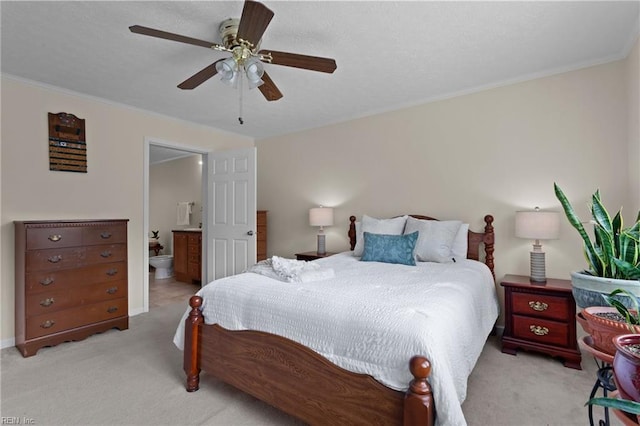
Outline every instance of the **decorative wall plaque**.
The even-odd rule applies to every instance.
[[[79,118],[72,114],[62,112],[56,114],[48,112],[50,170],[87,173],[85,120]]]

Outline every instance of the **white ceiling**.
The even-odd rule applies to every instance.
[[[263,37],[262,48],[335,58],[338,67],[333,75],[274,65],[264,66],[285,97],[268,103],[257,89],[243,94],[244,125],[238,124],[239,93],[215,77],[190,92],[176,88],[179,83],[226,54],[199,47],[131,33],[127,27],[137,24],[214,42],[221,42],[216,28],[224,18],[241,16],[242,1],[165,1],[83,1],[1,1],[1,73],[259,139],[330,124],[496,86],[624,58],[638,35],[639,1],[501,2],[447,2],[263,1],[276,14]]]

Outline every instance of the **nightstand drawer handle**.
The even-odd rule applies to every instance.
[[[112,235],[109,231],[105,231],[100,234],[100,235],[102,239],[107,239],[111,237]]]
[[[40,300],[40,305],[44,307],[48,307],[52,305],[54,302],[54,298],[48,298],[41,301]]]
[[[46,329],[52,327],[55,323],[56,322],[52,320],[48,320],[39,325],[41,326],[39,327]]]
[[[51,234],[53,235],[49,235],[48,239],[53,242],[57,242],[57,241],[61,240],[62,236],[58,234]]]
[[[118,291],[118,287],[112,287],[106,290],[108,291],[105,291],[109,294],[114,294]]]
[[[118,270],[114,268],[113,268],[106,270],[106,274],[110,276],[113,276],[117,274]]]
[[[62,260],[62,256],[60,255],[53,255],[55,256],[50,256],[47,260],[51,263],[57,263],[61,261]]]
[[[110,307],[107,310],[108,313],[114,313],[118,311],[118,308],[114,306]]]
[[[544,311],[548,308],[548,304],[543,302],[537,301],[529,301],[529,305],[533,310],[538,311]]]
[[[112,253],[111,251],[107,250],[106,250],[100,253],[100,255],[101,257],[106,258],[111,257]]]
[[[549,333],[549,329],[546,327],[534,325],[531,325],[530,327],[530,331],[538,336],[543,336],[548,334]]]

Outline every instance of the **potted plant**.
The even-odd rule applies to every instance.
[[[614,378],[620,397],[627,400],[640,402],[640,382],[637,377],[640,377],[640,334],[625,334],[614,337],[614,342],[617,350],[614,359],[613,364]]]
[[[594,236],[592,240],[560,187],[554,182],[555,193],[562,206],[569,223],[577,230],[583,240],[584,254],[589,266],[588,270],[571,273],[574,299],[579,307],[600,306],[605,305],[600,294],[609,294],[616,288],[624,289],[636,296],[640,296],[640,211],[633,226],[624,228],[620,209],[612,219],[601,200],[599,189],[592,196],[592,201],[590,210],[594,227]]]
[[[618,336],[629,333],[640,333],[640,318],[638,314],[640,310],[640,303],[634,295],[623,289],[616,289],[608,295],[602,295],[604,302],[611,306],[606,307],[602,306],[593,306],[585,308],[577,316],[578,321],[584,329],[591,337],[593,342],[593,346],[598,350],[613,357],[616,353],[617,349],[613,339]],[[631,308],[621,302],[621,294],[626,299]]]
[[[159,241],[159,230],[154,230],[156,231],[151,231],[152,235],[153,236],[149,238],[149,245],[152,246],[157,245]]]

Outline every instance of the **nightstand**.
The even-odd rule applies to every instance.
[[[547,283],[532,283],[528,276],[506,275],[501,283],[505,293],[505,328],[502,340],[502,352],[515,355],[518,348],[541,352],[553,356],[563,358],[565,367],[581,369],[581,353],[578,347],[576,336],[576,306],[572,294],[571,280],[566,280],[547,278]]]
[[[335,254],[337,253],[332,252],[328,252],[324,254],[319,254],[318,255],[316,251],[309,251],[311,252],[297,253],[295,255],[297,260],[311,261],[322,258],[330,256]]]

